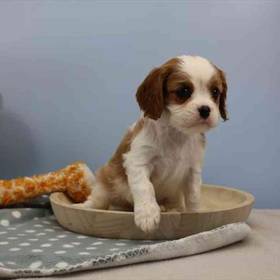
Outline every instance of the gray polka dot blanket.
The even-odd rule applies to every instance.
[[[77,234],[63,229],[57,222],[51,210],[45,205],[37,204],[33,202],[33,204],[19,205],[18,208],[0,209],[0,279],[6,278],[33,277],[70,273],[76,271],[90,270],[109,267],[125,265],[135,263],[167,259],[191,255],[204,252],[222,247],[244,239],[248,234],[250,229],[246,223],[238,223],[226,225],[210,231],[204,232],[187,237],[172,241],[126,240],[118,240],[98,238]]]

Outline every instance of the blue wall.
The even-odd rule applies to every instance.
[[[206,182],[238,187],[253,193],[257,197],[256,207],[280,207],[279,165],[280,147],[279,117],[280,107],[280,70],[280,41],[279,37],[280,7],[279,1],[252,1],[158,2],[76,1],[0,1],[0,88],[2,108],[0,114],[0,178],[7,178],[52,170],[63,166],[75,160],[84,159],[94,170],[110,157],[127,126],[135,120],[139,112],[134,96],[138,85],[152,67],[161,63],[170,57],[182,54],[199,54],[212,60],[226,71],[229,79],[229,104],[230,120],[209,134],[204,177]]]

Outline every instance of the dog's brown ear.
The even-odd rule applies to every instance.
[[[139,87],[136,94],[136,98],[139,105],[141,109],[144,113],[144,115],[155,120],[160,117],[164,109],[164,79],[162,71],[162,68],[154,68],[148,75]]]
[[[227,92],[227,84],[225,74],[222,70],[218,69],[219,74],[222,84],[222,89],[223,87],[219,100],[219,108],[220,114],[224,121],[228,120],[228,116],[226,104]]]

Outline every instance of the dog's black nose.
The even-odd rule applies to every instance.
[[[200,115],[203,119],[207,119],[209,117],[210,113],[211,110],[209,106],[204,106],[206,105],[199,107],[198,110]]]

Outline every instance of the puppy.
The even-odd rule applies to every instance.
[[[156,229],[160,221],[160,211],[194,211],[198,209],[200,200],[201,174],[205,145],[205,138],[204,133],[217,125],[220,118],[227,120],[226,103],[227,85],[224,73],[216,66],[204,58],[197,56],[179,56],[168,61],[150,72],[137,90],[136,98],[142,111],[141,117],[128,129],[112,158],[104,166],[97,170],[94,186],[91,194],[82,206],[98,209],[134,210],[135,224],[145,232],[150,232]]]

